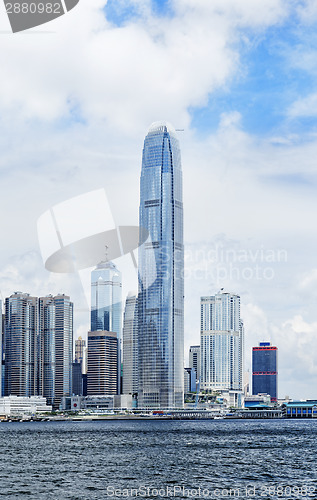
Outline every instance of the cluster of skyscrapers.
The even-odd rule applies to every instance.
[[[2,357],[4,370],[2,394],[24,396],[40,395],[45,397],[54,408],[58,407],[63,396],[78,395],[105,395],[132,394],[140,408],[183,408],[185,380],[185,392],[203,390],[208,392],[217,391],[228,394],[233,405],[240,405],[243,392],[244,330],[240,315],[240,296],[222,291],[213,296],[201,297],[201,344],[190,348],[190,367],[184,370],[184,271],[182,175],[179,143],[174,128],[164,122],[151,125],[144,142],[140,188],[139,227],[148,233],[147,241],[139,245],[138,292],[128,294],[123,315],[122,306],[122,275],[113,263],[104,258],[91,273],[91,316],[87,342],[80,337],[75,343],[75,358],[73,362],[73,305],[68,296],[31,297],[27,294],[17,293],[6,299],[5,307]],[[267,353],[270,346],[262,345],[253,354],[259,363],[254,362],[253,385],[262,393],[264,377],[271,377],[269,390],[274,394],[274,382],[272,376],[278,369],[271,360],[263,367],[256,353]]]
[[[70,394],[72,390],[73,333],[73,305],[68,296],[62,295],[42,297],[32,297],[28,294],[17,292],[5,300],[5,313],[3,317],[2,352],[2,395],[30,396],[37,395],[46,397],[49,405],[58,406],[64,394]]]

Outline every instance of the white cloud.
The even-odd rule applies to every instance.
[[[283,1],[249,2],[212,2],[174,1],[176,17],[158,19],[149,13],[131,21],[121,28],[112,27],[106,20],[102,11],[103,0],[92,0],[88,3],[82,1],[73,11],[50,24],[55,33],[22,35],[0,38],[0,63],[3,75],[0,82],[0,106],[6,109],[14,109],[27,118],[36,117],[42,120],[49,120],[70,114],[73,107],[78,108],[85,118],[103,118],[122,130],[130,130],[139,123],[150,122],[159,116],[167,117],[173,122],[180,121],[187,126],[189,122],[187,110],[189,106],[200,106],[206,103],[209,93],[227,82],[239,65],[239,54],[234,45],[238,29],[244,26],[255,27],[273,24],[284,18],[287,10]]]
[[[317,269],[312,269],[312,270],[305,274],[299,284],[299,287],[305,291],[309,291],[311,292],[317,288]]]
[[[303,98],[296,100],[291,106],[288,111],[288,116],[292,118],[305,117],[310,117],[317,116],[317,93],[313,93]]]

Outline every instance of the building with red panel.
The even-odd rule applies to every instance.
[[[269,394],[271,397],[271,401],[277,401],[278,395],[278,359],[277,355],[278,351],[277,347],[273,346],[268,342],[261,342],[258,347],[253,347],[252,352],[252,395],[263,394]]]

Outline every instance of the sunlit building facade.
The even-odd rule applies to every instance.
[[[54,296],[50,295],[39,299],[39,329],[40,335],[39,344],[40,348],[39,357],[39,393],[47,398],[47,402],[55,408],[59,407],[63,396],[68,396],[72,394],[72,373],[73,351],[73,304],[70,300],[70,296],[60,295]]]
[[[138,354],[139,377],[138,386],[138,403],[140,407],[155,408],[168,408],[183,407],[184,381],[184,283],[183,276],[184,262],[182,177],[180,147],[175,131],[172,126],[164,122],[153,123],[150,128],[144,142],[140,188],[140,201],[139,224],[149,232],[149,240],[139,248],[138,340],[139,347]]]
[[[116,379],[113,383],[117,388],[117,393],[121,393],[121,355],[122,333],[122,278],[121,273],[117,268],[113,262],[107,261],[102,261],[91,274],[91,332],[103,331],[116,333],[117,359],[117,372]],[[89,377],[93,376],[88,365],[88,368],[88,389],[92,382]],[[91,357],[89,351],[92,345],[88,339],[88,364]],[[113,373],[112,368],[109,373]]]
[[[201,297],[201,390],[226,392],[230,391],[236,394],[235,401],[238,406],[241,401],[241,397],[243,390],[243,377],[244,333],[243,324],[240,318],[240,296],[222,291],[213,296]]]
[[[123,366],[123,394],[135,394],[138,390],[138,321],[137,298],[137,294],[130,293],[126,300],[123,325],[123,348],[122,352]]]
[[[5,357],[5,370],[4,393],[5,396],[13,395],[30,397],[38,394],[38,297],[32,297],[26,293],[17,292],[5,299],[5,333],[4,337]]]
[[[87,379],[88,377],[87,392],[88,395],[116,395],[119,391],[117,373],[118,375],[118,343],[117,334],[113,332],[99,330],[94,332],[88,331],[88,364]]]

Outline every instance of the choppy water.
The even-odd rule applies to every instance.
[[[257,421],[143,421],[4,423],[0,423],[0,498],[17,499],[63,499],[149,498],[254,498],[258,499],[297,498],[317,498],[317,421]]]

